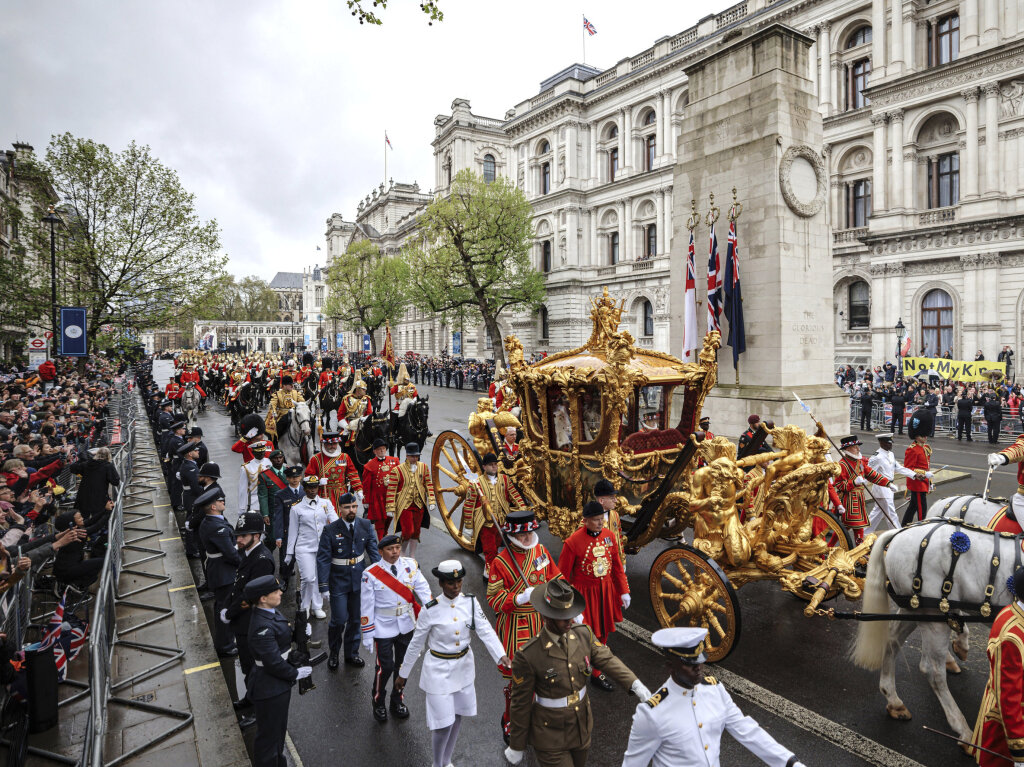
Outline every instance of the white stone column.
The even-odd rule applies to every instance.
[[[977,197],[979,170],[978,164],[979,154],[978,109],[979,87],[973,86],[960,92],[966,104],[966,115],[965,158],[960,164],[960,175],[963,194],[964,199]]]
[[[1018,32],[1019,15],[1018,12],[1018,0],[1007,0],[1005,11],[1005,37],[1014,37]]]
[[[681,117],[673,117],[670,132],[670,144],[671,156],[674,164],[677,159],[677,142],[682,119]]]
[[[624,200],[619,202],[618,228],[619,236],[618,259],[621,262],[627,260],[628,245],[630,228],[627,219],[627,214],[628,202]]]
[[[633,260],[635,251],[632,211],[632,200],[629,197],[622,202],[623,210],[623,234],[620,238],[620,260],[626,261]]]
[[[845,109],[846,99],[845,67],[843,63],[839,61],[832,61],[832,85],[835,96],[833,113],[841,112]]]
[[[597,212],[596,208],[589,208],[589,238],[586,262],[588,266],[595,266],[599,264],[598,257]]]
[[[879,113],[871,116],[870,120],[873,127],[873,168],[872,191],[872,205],[874,213],[886,210],[887,162],[886,125],[887,117],[885,113]]]
[[[981,43],[986,44],[995,43],[999,41],[1000,37],[999,24],[999,0],[985,0],[984,9],[984,18],[985,28]]]
[[[577,164],[577,137],[578,125],[575,121],[571,121],[567,124],[566,133],[566,184],[571,187],[578,173]]]
[[[1010,140],[1016,147],[1017,155],[1016,153],[1017,182],[1016,186],[1011,188],[1011,192],[1024,189],[1024,130],[1018,129],[1013,133],[1017,134]]]
[[[906,210],[911,211],[917,207],[914,200],[914,175],[916,167],[917,154],[915,149],[909,147],[904,149],[902,156],[903,188],[904,193],[903,206]]]
[[[656,255],[666,254],[666,250],[663,245],[665,228],[664,190],[659,190],[655,196],[656,218]]]
[[[819,56],[819,45],[815,41],[808,50],[808,57],[810,65],[809,79],[811,79],[813,92],[818,96],[820,104],[820,86],[818,56]],[[816,41],[819,30],[818,25],[814,25],[805,31],[806,35],[814,37]]]
[[[662,159],[670,155],[671,109],[671,91],[662,91],[660,95],[659,133],[658,144],[658,154]]]
[[[627,163],[627,154],[630,140],[627,135],[627,126],[626,116],[627,110],[620,108],[618,119],[618,175],[625,176],[625,167]]]
[[[589,129],[590,151],[590,166],[588,170],[589,186],[593,186],[599,183],[600,179],[599,173],[597,143],[598,136],[596,123],[590,123]]]
[[[576,207],[569,207],[567,211],[566,249],[568,261],[568,266],[575,268],[579,267],[581,263],[579,250],[580,230],[580,209]]]
[[[961,52],[971,49],[979,45],[978,26],[978,0],[965,0],[961,6],[960,21],[961,29],[960,48]]]
[[[872,0],[872,78],[880,78],[885,76],[886,70],[886,0]]]
[[[671,253],[672,243],[674,232],[674,227],[672,218],[673,206],[673,200],[672,189],[670,188],[663,191],[664,199],[665,222],[664,251],[667,255]]]
[[[915,31],[917,26],[914,16],[914,7],[913,3],[906,3],[903,8],[903,60],[903,70],[905,74],[915,70],[916,64]]]
[[[999,88],[998,83],[989,83],[984,86],[984,91],[986,98],[986,176],[985,192],[989,194],[998,194],[1001,188],[1000,179],[1000,160],[998,127],[999,105]]]
[[[831,211],[831,229],[836,230],[847,228],[846,223],[846,212],[844,208],[845,201],[842,194],[843,184],[841,178],[838,174],[831,182],[831,197],[830,201]]]
[[[625,156],[620,155],[620,168],[627,175],[631,175],[632,170],[635,166],[635,143],[633,135],[632,109],[628,105],[623,111],[624,135]]]
[[[891,144],[892,160],[890,177],[892,181],[892,198],[891,205],[893,209],[904,208],[904,174],[902,170],[904,147],[903,125],[904,113],[903,109],[896,109],[888,114],[891,127]]]
[[[889,74],[897,75],[902,73],[904,65],[904,43],[903,20],[903,0],[892,0],[891,17],[891,62],[892,70],[886,70]]]

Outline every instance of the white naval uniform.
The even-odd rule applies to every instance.
[[[362,637],[364,644],[370,643],[373,638],[391,638],[414,630],[416,623],[412,605],[394,591],[375,575],[379,568],[411,590],[424,606],[431,598],[430,587],[415,559],[400,556],[395,565],[398,574],[391,573],[391,566],[382,559],[365,569],[362,576],[360,596]]]
[[[794,755],[778,743],[751,718],[744,715],[720,683],[700,684],[689,690],[677,684],[670,678],[653,697],[637,706],[622,767],[645,767],[653,760],[653,767],[719,767],[720,743],[723,730],[728,732],[733,738],[771,767],[783,767],[796,762]]]
[[[873,485],[870,490],[870,495],[875,499],[869,514],[869,531],[875,531],[884,516],[892,527],[897,530],[902,528],[895,511],[893,486],[885,487]],[[906,468],[896,459],[892,451],[880,447],[868,460],[868,466],[892,482],[897,472],[908,478],[915,475],[914,471]],[[879,501],[885,504],[885,508],[879,508]]]
[[[471,716],[476,715],[475,670],[471,641],[472,606],[475,606],[475,629],[495,663],[506,654],[502,643],[482,610],[480,598],[461,594],[451,601],[442,594],[421,610],[399,674],[403,678],[407,679],[420,654],[427,649],[420,676],[419,686],[426,694],[426,712],[428,728],[432,730],[445,728],[454,724],[456,715]],[[465,652],[458,658],[439,658],[434,652],[452,655]]]
[[[319,589],[316,559],[321,535],[325,527],[339,518],[330,500],[316,496],[311,499],[307,497],[293,505],[290,510],[287,547],[286,555],[292,558],[299,572],[301,600],[300,609],[322,610],[323,599]]]
[[[254,458],[241,466],[238,483],[238,514],[240,515],[249,511],[259,513],[260,509],[258,495],[258,489],[259,477],[263,470],[273,468],[273,464],[265,457],[261,459]]]

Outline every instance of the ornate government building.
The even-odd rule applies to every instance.
[[[443,194],[459,169],[471,168],[486,178],[508,175],[525,193],[535,210],[534,264],[547,275],[548,300],[537,313],[503,317],[501,330],[518,334],[529,351],[561,350],[584,342],[587,300],[607,285],[612,294],[627,299],[624,320],[640,345],[680,354],[683,339],[670,334],[670,317],[683,309],[668,302],[670,274],[682,268],[688,235],[684,221],[673,220],[673,168],[677,159],[677,140],[688,117],[688,87],[682,68],[740,31],[782,22],[813,39],[807,78],[817,95],[825,132],[821,153],[832,183],[828,209],[831,251],[820,253],[820,268],[833,270],[836,362],[878,363],[895,355],[897,320],[909,328],[913,352],[973,359],[979,348],[990,359],[1006,344],[1021,348],[1024,278],[1024,13],[1015,0],[751,0],[730,7],[603,70],[576,63],[542,82],[537,94],[518,103],[500,119],[474,115],[467,99],[455,99],[450,113],[436,117],[434,194]],[[395,253],[415,230],[416,215],[432,197],[408,184],[379,187],[360,204],[354,225],[335,213],[328,221],[329,256],[339,254],[353,238],[370,237]],[[396,349],[430,353],[451,350],[452,330],[435,318],[412,312],[396,329]],[[462,353],[485,357],[490,343],[481,330],[470,331]],[[758,256],[743,249],[743,218],[738,222],[741,253],[746,259]],[[726,230],[723,218],[718,233],[723,256]],[[705,228],[697,255],[708,252]]]

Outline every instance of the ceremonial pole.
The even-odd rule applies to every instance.
[[[732,256],[733,272],[729,277],[735,281],[736,264],[738,260],[738,238],[735,223],[741,214],[743,206],[737,202],[737,189],[733,186],[732,191],[733,200],[727,215],[730,222],[730,229],[728,239],[728,249]],[[734,358],[735,385],[740,386],[740,376],[738,367],[739,359],[738,353]],[[732,326],[735,313],[731,312],[733,316],[729,316],[730,328],[730,335],[735,336],[736,331]],[[732,300],[742,300],[742,298],[734,296]],[[727,255],[727,263],[729,259]]]

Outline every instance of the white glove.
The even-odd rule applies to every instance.
[[[621,595],[621,599],[622,609],[624,610],[629,608],[631,601],[631,595],[627,593]]]
[[[305,628],[305,633],[307,638],[311,637],[313,632],[312,631],[312,626],[311,624],[307,622]]]
[[[357,502],[361,505],[363,504],[364,498],[364,492],[360,490],[356,492],[356,494]]]
[[[326,600],[329,600],[330,596],[330,592],[328,591],[322,591],[321,594],[322,598]]]
[[[524,751],[518,751],[509,747],[504,750],[505,757],[508,762],[514,765],[519,764],[522,760],[524,755]]]
[[[1008,461],[1007,457],[999,453],[992,453],[988,455],[988,462],[989,466],[993,467],[997,467],[1006,464]]]
[[[837,514],[840,516],[845,515],[846,511],[845,507],[841,504],[836,507]]]
[[[924,475],[926,479],[932,479],[934,474],[930,471],[925,471]]]
[[[534,587],[530,586],[514,598],[515,603],[520,606],[523,606],[529,603],[530,597],[533,591]]]
[[[436,514],[437,512],[437,505],[433,503],[429,505],[429,509],[430,513]]]
[[[642,701],[646,701],[651,697],[651,693],[641,681],[638,679],[632,683],[630,690]]]
[[[311,676],[312,670],[312,666],[303,666],[297,668],[297,681]]]
[[[225,624],[229,623],[229,619],[227,617],[226,613],[226,609],[222,609],[219,613],[220,620]]]
[[[572,620],[574,624],[578,625],[582,625],[583,623],[583,614],[581,613],[573,618]]]
[[[184,529],[187,531],[191,531],[191,529],[190,522],[186,521],[184,525]]]
[[[369,641],[363,642],[362,646],[365,648],[368,653],[373,653],[373,642],[372,637],[369,637]]]
[[[322,477],[319,481],[319,485],[321,486],[325,486],[328,484],[328,480],[326,477]]]
[[[291,554],[288,555],[287,554],[284,561],[286,566],[290,566],[293,562],[293,558]]]
[[[855,485],[862,486],[868,484],[866,480],[862,477],[858,476],[859,477],[855,477],[854,482]]]

